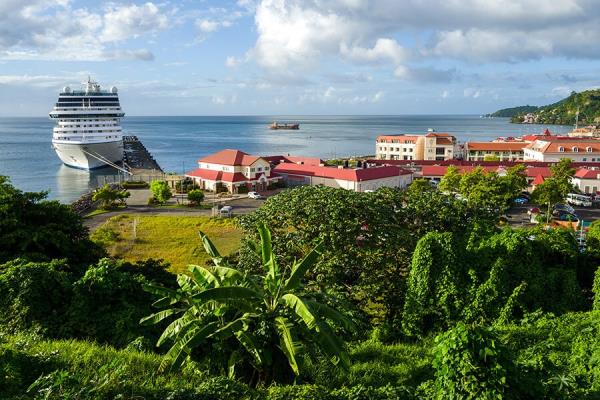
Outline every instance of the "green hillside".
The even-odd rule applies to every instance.
[[[600,89],[582,91],[581,93],[572,92],[570,96],[558,102],[548,105],[539,107],[529,106],[524,106],[505,109],[498,111],[490,115],[495,116],[511,117],[511,122],[516,123],[522,123],[524,114],[531,113],[535,115],[537,123],[544,124],[571,125],[575,124],[577,110],[579,110],[579,124],[583,125],[596,124],[600,123]]]
[[[521,106],[502,109],[488,115],[494,117],[506,117],[511,118],[520,115],[536,112],[540,108],[536,106],[525,105],[527,106]]]

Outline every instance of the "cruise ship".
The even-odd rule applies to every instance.
[[[88,82],[84,82],[82,90],[72,90],[69,86],[65,87],[59,95],[58,101],[48,116],[57,123],[53,130],[52,146],[63,163],[69,166],[82,169],[94,169],[121,162],[123,158],[123,141],[120,120],[125,115],[120,106],[117,87],[112,87],[108,90],[102,90],[99,84],[88,78]]]

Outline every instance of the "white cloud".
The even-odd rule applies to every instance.
[[[101,60],[120,59],[153,60],[153,56],[148,49],[123,49],[116,47],[120,42],[146,34],[157,32],[168,27],[168,18],[162,14],[160,7],[152,3],[146,3],[142,5],[116,6],[112,5],[103,10],[93,12],[85,8],[75,8],[68,0],[33,0],[25,4],[21,1],[7,0],[0,3],[0,58],[11,60],[21,59],[97,61]]]
[[[513,62],[547,57],[600,58],[600,24],[596,24],[600,16],[600,9],[593,0],[463,0],[459,1],[419,0],[262,0],[256,7],[255,21],[258,37],[250,53],[256,62],[270,72],[293,69],[297,71],[316,69],[327,60],[334,58],[357,64],[391,62],[396,76],[402,79],[430,81],[447,81],[455,77],[456,71],[446,71],[418,65],[423,61],[452,58],[470,62]],[[408,40],[399,42],[399,36]]]
[[[481,93],[480,89],[470,87],[463,89],[463,95],[464,97],[475,98],[475,99],[480,97]]]
[[[103,18],[103,24],[104,28],[100,36],[101,40],[107,42],[121,41],[131,38],[135,38],[147,33],[154,33],[168,27],[168,19],[155,4],[149,2],[139,6],[134,4],[127,6],[121,6],[108,9]]]
[[[441,98],[444,99],[448,98],[450,95],[449,91],[448,90],[444,90],[440,95]]]
[[[200,31],[204,33],[211,33],[216,31],[222,28],[230,27],[232,24],[232,22],[228,20],[224,20],[220,21],[207,19],[203,19],[201,20],[197,20],[195,24]]]
[[[379,62],[384,60],[393,62],[395,64],[399,64],[405,62],[408,57],[408,51],[399,45],[396,40],[385,38],[378,38],[373,48],[366,48],[357,46],[353,47],[349,47],[345,42],[340,45],[340,51],[341,55],[353,61],[370,63]]]
[[[239,65],[240,61],[236,57],[230,56],[229,55],[226,59],[225,65],[228,67],[233,68]]]

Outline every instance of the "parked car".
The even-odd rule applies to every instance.
[[[561,213],[555,218],[561,221],[578,222],[579,220],[577,215],[571,213],[563,212],[565,213]]]
[[[571,206],[567,204],[563,204],[559,203],[560,204],[555,204],[553,208],[553,212],[558,212],[562,211],[574,214],[575,213],[575,209]]]
[[[586,195],[574,193],[570,193],[568,194],[567,195],[567,201],[568,203],[573,205],[587,207],[591,207],[592,205],[592,198]]]
[[[518,205],[523,205],[528,203],[529,202],[529,198],[522,196],[520,196],[514,199],[514,203]]]
[[[249,192],[248,194],[248,198],[257,199],[262,199],[263,197],[262,195],[257,192]]]
[[[228,205],[224,206],[219,210],[219,215],[222,217],[231,217],[233,208],[232,206],[226,206]]]

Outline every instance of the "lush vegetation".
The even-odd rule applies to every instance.
[[[150,189],[152,193],[152,198],[153,202],[160,204],[164,204],[172,197],[172,193],[170,187],[166,181],[161,181],[157,180],[152,182],[150,186]]]
[[[209,259],[198,239],[198,231],[202,231],[209,235],[222,252],[227,255],[238,250],[242,234],[241,230],[229,219],[213,219],[203,216],[173,216],[167,215],[159,216],[131,215],[125,214],[112,217],[91,234],[92,241],[105,248],[109,255],[132,262],[146,258],[161,259],[169,263],[171,267],[171,271],[175,273],[187,271],[187,264],[193,264],[204,265]]]
[[[502,109],[487,115],[493,117],[500,117],[511,118],[520,115],[537,112],[536,111],[540,108],[536,106],[525,105],[527,106],[521,106]]]
[[[104,186],[94,191],[92,198],[93,202],[100,202],[100,208],[104,210],[108,210],[113,209],[121,205],[126,205],[126,199],[130,197],[130,193],[123,189],[111,188],[111,185],[105,184]]]
[[[526,106],[500,110],[490,115],[495,116],[503,116],[512,117],[510,121],[518,123],[522,122],[524,114],[533,113],[536,119],[536,123],[545,124],[574,125],[577,117],[577,112],[579,112],[579,125],[597,124],[600,117],[600,89],[584,91],[579,93],[573,92],[566,98],[556,103],[539,107]]]
[[[600,397],[600,284],[597,222],[590,227],[588,251],[580,252],[573,230],[499,227],[499,217],[522,188],[522,172],[515,168],[502,177],[477,170],[462,176],[450,171],[440,189],[418,179],[405,191],[382,189],[369,194],[322,187],[304,187],[285,191],[267,200],[261,208],[235,222],[197,218],[119,216],[92,234],[92,242],[80,219],[67,207],[44,200],[44,193],[20,193],[4,179],[0,188],[0,231],[2,251],[0,270],[0,399],[95,399],[132,398],[159,399],[313,399],[321,400],[398,399],[595,399]],[[171,275],[165,262],[143,259],[157,249],[190,266],[184,274]],[[567,163],[553,170],[556,190],[565,190],[562,184],[570,169]],[[21,242],[11,235],[34,235],[41,225],[43,233],[34,241]],[[162,229],[144,237],[155,218],[161,218]],[[103,248],[126,260],[104,258]],[[112,247],[123,244],[119,254]]]
[[[198,189],[193,189],[188,192],[187,198],[192,205],[200,205],[204,199],[204,192]]]

